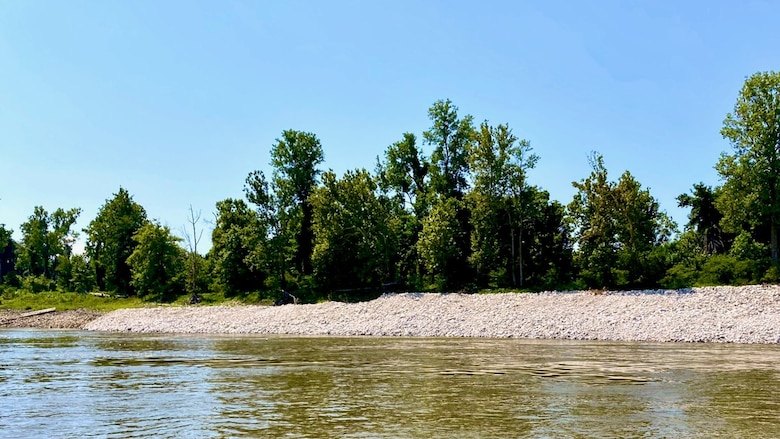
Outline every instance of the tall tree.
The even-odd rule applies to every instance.
[[[422,287],[422,277],[425,269],[416,250],[423,219],[428,213],[432,196],[430,185],[430,162],[418,146],[416,135],[404,132],[403,139],[388,147],[383,160],[377,159],[376,175],[379,186],[388,196],[395,197],[395,201],[403,209],[397,211],[400,229],[399,258],[399,271],[395,280],[413,286]]]
[[[202,292],[203,278],[203,273],[201,269],[203,258],[198,251],[198,245],[202,237],[203,229],[198,230],[198,226],[202,213],[200,210],[196,213],[190,204],[189,211],[189,215],[187,219],[189,228],[182,228],[182,233],[188,250],[186,260],[186,286],[187,292],[191,295],[190,302],[200,302],[199,294]]]
[[[66,211],[60,208],[50,214],[42,206],[36,206],[33,213],[26,222],[21,225],[23,236],[20,248],[18,266],[25,275],[42,276],[55,281],[58,264],[68,265],[71,256],[73,244],[78,234],[70,230],[75,223],[81,211],[78,207]]]
[[[722,213],[716,208],[716,191],[702,183],[696,183],[690,193],[682,194],[677,197],[678,207],[687,207],[691,209],[685,228],[696,234],[697,239],[700,243],[701,250],[708,255],[725,253],[728,249],[729,237],[722,229],[720,223],[723,217]]]
[[[528,221],[528,229],[523,247],[525,254],[523,259],[527,268],[526,285],[538,288],[555,288],[571,282],[574,270],[573,261],[573,248],[567,224],[565,207],[557,201],[550,201],[548,192],[531,187],[529,197],[533,200],[533,206],[529,209],[534,215]]]
[[[651,271],[651,253],[654,248],[667,241],[676,226],[665,213],[660,211],[657,201],[634,178],[628,171],[624,172],[618,182],[609,181],[602,155],[595,154],[590,158],[592,171],[589,177],[573,184],[578,192],[568,207],[574,228],[574,236],[578,249],[576,256],[584,280],[590,287],[642,287],[655,285],[659,279],[655,279],[648,275]]]
[[[466,258],[463,253],[462,244],[466,231],[462,228],[457,214],[462,208],[457,198],[437,197],[433,204],[429,213],[424,219],[417,246],[417,250],[426,268],[434,277],[434,283],[437,289],[443,291],[461,286],[469,271],[462,265]]]
[[[316,189],[311,199],[314,210],[315,245],[313,262],[318,283],[329,290],[368,287],[379,287],[382,283],[393,280],[398,251],[399,222],[394,210],[394,204],[386,197],[377,195],[377,184],[366,170],[347,171],[341,179],[337,179],[332,170],[323,174],[323,185]]]
[[[4,284],[6,275],[15,271],[16,259],[16,244],[12,237],[12,229],[5,229],[5,224],[0,223],[0,284]]]
[[[721,133],[735,148],[732,154],[723,154],[716,167],[724,182],[722,194],[716,203],[724,215],[723,224],[729,231],[737,233],[746,226],[754,228],[766,223],[770,233],[770,252],[773,265],[778,267],[778,229],[780,225],[780,72],[759,72],[747,78],[739,94],[733,112],[726,116]]]
[[[467,177],[469,172],[468,159],[468,152],[474,133],[473,118],[469,114],[462,118],[458,117],[458,108],[448,99],[435,102],[428,112],[432,125],[429,129],[422,134],[426,143],[434,147],[431,155],[432,171],[431,182],[435,191],[444,196],[462,199],[468,187]]]
[[[468,156],[474,133],[473,119],[469,114],[460,119],[457,107],[449,100],[441,100],[434,103],[428,112],[432,125],[423,135],[425,143],[433,147],[430,162],[430,181],[433,200],[431,210],[423,220],[423,225],[417,245],[418,252],[422,249],[421,242],[430,240],[438,235],[435,241],[439,238],[456,239],[451,243],[455,248],[442,251],[448,254],[446,263],[447,271],[441,271],[443,260],[437,257],[432,259],[430,253],[426,256],[419,254],[429,267],[437,266],[436,282],[439,286],[446,285],[451,288],[464,286],[472,281],[472,270],[468,261],[471,253],[470,232],[471,234],[470,212],[463,200],[469,186],[469,167]],[[449,213],[454,213],[455,231],[451,233],[438,234],[450,219]]]
[[[213,276],[222,289],[226,296],[233,296],[262,288],[265,275],[258,263],[254,263],[254,259],[258,254],[262,254],[262,239],[266,235],[256,215],[242,199],[227,199],[217,202],[216,223],[212,233],[212,247],[209,254],[212,264]]]
[[[491,126],[485,121],[476,133],[469,156],[469,163],[473,173],[474,187],[468,196],[471,205],[473,232],[472,236],[473,258],[477,266],[488,272],[501,268],[507,268],[510,273],[512,286],[522,286],[524,279],[523,248],[524,232],[533,216],[530,212],[534,206],[531,188],[527,183],[526,172],[534,167],[539,157],[531,152],[530,142],[523,140],[519,140],[506,125]],[[512,250],[508,260],[501,261],[500,251],[503,247]]]
[[[138,230],[133,239],[137,244],[127,261],[131,271],[131,283],[140,297],[154,299],[161,302],[173,300],[177,294],[181,292],[185,258],[184,251],[178,244],[182,239],[174,236],[167,226],[162,226],[155,222],[148,222]]]
[[[287,289],[287,276],[292,260],[296,244],[293,226],[296,212],[282,197],[281,191],[277,188],[275,182],[268,182],[262,171],[253,171],[246,179],[244,188],[245,196],[250,203],[254,204],[260,225],[265,234],[262,238],[264,242],[263,252],[252,259],[256,269],[262,267],[271,274],[273,285],[283,289]]]
[[[296,234],[297,248],[295,258],[296,266],[301,274],[312,274],[312,268],[311,258],[313,251],[312,216],[312,208],[309,198],[317,184],[317,178],[321,171],[318,167],[324,159],[322,147],[318,138],[312,133],[290,130],[286,130],[273,146],[271,152],[271,163],[274,168],[273,175],[274,185],[278,192],[277,195],[283,203],[298,214],[300,219],[300,227]]]
[[[119,191],[100,208],[97,215],[85,230],[87,237],[86,251],[95,271],[95,279],[98,286],[101,290],[114,292],[121,295],[129,295],[134,293],[131,283],[131,271],[127,261],[128,257],[132,254],[138,243],[132,238],[138,230],[148,222],[146,212],[142,206],[134,201],[128,191],[120,187]]]
[[[404,203],[410,207],[417,218],[422,218],[427,211],[428,176],[430,167],[430,163],[417,146],[416,135],[409,133],[404,133],[403,140],[396,142],[385,151],[385,161],[378,160],[376,171],[380,187],[385,190],[389,190],[404,198]]]

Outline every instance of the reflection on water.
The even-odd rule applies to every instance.
[[[0,437],[223,438],[243,437],[328,438],[687,437],[776,437],[780,431],[780,346],[751,345],[657,344],[525,340],[284,337],[158,336],[56,331],[0,330]]]

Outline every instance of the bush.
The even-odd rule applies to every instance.
[[[761,280],[762,282],[769,283],[776,283],[780,282],[780,266],[772,265],[765,273]]]
[[[703,263],[700,275],[696,283],[698,285],[743,285],[760,282],[760,275],[764,273],[765,269],[763,261],[747,260],[741,260],[729,255],[712,255]]]
[[[660,283],[663,288],[672,289],[688,288],[696,284],[700,274],[699,270],[696,266],[689,263],[680,263],[667,270],[666,275],[661,279]]]
[[[38,293],[46,291],[52,291],[56,289],[56,283],[52,280],[41,275],[39,276],[26,276],[21,279],[21,289],[34,293]]]

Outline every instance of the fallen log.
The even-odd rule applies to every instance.
[[[33,311],[21,314],[18,318],[32,317],[33,316],[44,314],[51,313],[56,311],[56,308],[49,308],[41,310]]]

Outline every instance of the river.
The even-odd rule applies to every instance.
[[[501,339],[289,337],[133,335],[74,331],[0,330],[0,438],[239,438],[487,438],[692,437],[755,438],[780,436],[780,345],[670,344]]]

